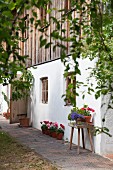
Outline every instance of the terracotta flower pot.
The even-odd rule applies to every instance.
[[[42,128],[42,133],[45,134],[45,130],[43,129]]]
[[[85,121],[89,123],[91,122],[91,116],[83,116],[85,117]]]
[[[4,112],[3,115],[6,119],[10,119],[10,112]]]
[[[60,140],[62,140],[64,135],[63,133],[58,133],[57,135],[57,139]]]
[[[19,118],[20,126],[24,127],[28,127],[29,125],[29,118],[21,118],[20,120]]]
[[[56,132],[52,132],[52,137],[54,138],[58,137],[57,136]]]
[[[48,135],[47,134],[47,130],[44,130],[44,134]]]
[[[49,136],[52,137],[52,133],[53,132],[49,131]]]
[[[46,131],[45,129],[45,134],[48,135],[50,135],[50,131],[47,129]]]

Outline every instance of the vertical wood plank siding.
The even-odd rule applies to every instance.
[[[20,42],[19,41],[21,50],[20,54],[26,55],[30,56],[29,57],[26,62],[26,66],[29,67],[32,65],[43,63],[49,61],[56,60],[54,59],[60,58],[60,48],[58,47],[57,46],[55,51],[53,51],[53,48],[58,42],[61,43],[60,40],[56,42],[50,35],[56,28],[56,24],[52,22],[46,31],[47,32],[41,33],[42,32],[38,31],[39,27],[37,28],[34,27],[33,24],[31,24],[29,20],[32,16],[32,10],[30,10],[24,12],[24,15],[28,14],[27,20],[26,21],[26,25],[30,27],[29,28],[25,33],[24,37],[29,39],[24,43]],[[54,16],[55,18],[60,19],[61,17],[61,13],[57,10],[64,8],[64,1],[66,0],[53,0],[52,3],[47,6],[47,9],[56,8],[56,10],[54,10],[50,13],[52,14],[46,13],[44,12],[47,11],[43,8],[39,9],[41,10],[35,9],[35,12],[37,12],[38,18],[39,20],[40,18],[42,23],[44,19],[45,18],[49,23],[50,19],[50,16]],[[45,38],[47,39],[47,43],[52,42],[52,44],[49,48],[45,49],[45,47],[40,48],[40,37],[42,34],[44,39]],[[49,36],[47,36],[48,34]]]
[[[32,16],[32,10],[30,10],[24,12],[24,15],[28,14],[27,20],[26,21],[26,25],[29,25],[30,28],[26,31],[25,36],[28,39],[25,43],[19,42],[20,48],[22,49],[20,54],[25,55],[29,55],[29,58],[27,59],[26,66],[28,67],[32,65],[43,63],[49,61],[56,60],[54,59],[60,58],[60,48],[58,47],[56,47],[56,51],[53,51],[53,46],[59,43],[59,44],[63,44],[66,46],[67,50],[67,54],[69,54],[70,48],[70,44],[66,42],[61,42],[61,40],[54,40],[50,35],[52,31],[56,29],[56,24],[52,22],[50,22],[51,23],[46,32],[42,33],[38,30],[39,28],[40,27],[36,28],[30,22],[29,20]],[[55,8],[57,10],[53,10],[49,15],[49,13],[45,13],[46,10],[43,8],[39,9],[35,9],[35,12],[37,12],[38,18],[39,19],[41,19],[42,24],[44,19],[45,18],[49,23],[50,20],[50,16],[53,16],[58,19],[61,19],[61,12],[58,12],[59,9],[65,8],[65,12],[66,12],[71,8],[70,5],[71,0],[52,0],[52,4],[47,5],[47,9]],[[47,42],[52,42],[52,43],[49,48],[45,49],[45,47],[40,48],[40,36],[43,35],[43,38],[47,38]],[[61,33],[66,37],[68,37],[70,36],[69,21],[67,20],[66,22],[62,24],[61,29],[66,29],[65,34]],[[73,17],[78,17],[81,15],[76,12],[73,12]],[[62,32],[60,31],[58,32],[60,32],[59,34]],[[32,29],[32,33],[31,31]],[[80,19],[81,21],[81,18]],[[48,35],[50,36],[47,36]]]

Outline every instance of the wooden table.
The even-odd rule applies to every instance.
[[[82,122],[78,124],[74,123],[75,124],[71,123],[68,124],[71,128],[70,145],[70,150],[72,147],[72,142],[73,138],[74,128],[78,129],[78,150],[77,148],[78,155],[80,152],[80,130],[81,128],[82,136],[82,140],[83,148],[85,149],[84,134],[84,129],[87,129],[89,139],[91,147],[91,151],[94,152],[94,148],[92,139],[91,132],[93,129],[94,125],[91,123]]]

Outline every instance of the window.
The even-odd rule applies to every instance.
[[[66,98],[65,99],[66,105],[73,105],[71,104],[76,103],[76,78],[74,74],[74,72],[72,72],[68,73],[68,76],[66,78]]]
[[[48,103],[48,78],[46,76],[45,78],[41,78],[42,90],[42,103]]]

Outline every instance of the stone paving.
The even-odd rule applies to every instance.
[[[64,141],[57,140],[53,138],[46,135],[43,135],[41,131],[31,127],[27,128],[23,128],[18,126],[18,124],[9,124],[8,119],[7,121],[4,117],[0,116],[0,125],[2,129],[3,130],[7,132],[12,136],[16,138],[20,143],[30,148],[46,159],[50,161],[57,166],[59,170],[61,169],[64,170],[113,170],[113,161],[91,152],[91,151],[80,148],[80,153],[78,156],[77,151],[77,146],[75,145],[72,146],[72,150],[69,150],[69,143],[65,143]]]

